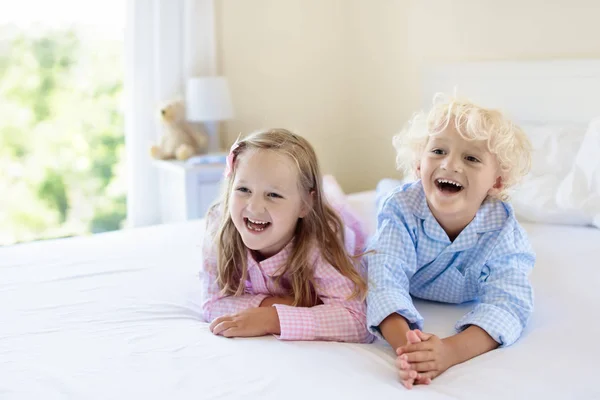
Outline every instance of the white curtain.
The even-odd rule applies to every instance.
[[[158,116],[158,111],[162,103],[177,97],[184,97],[185,82],[190,76],[214,74],[216,69],[216,47],[214,5],[213,0],[128,0],[126,32],[125,101],[125,138],[128,170],[127,227],[134,227],[161,223],[160,212],[161,191],[157,170],[149,155],[149,147],[160,138],[162,131]]]

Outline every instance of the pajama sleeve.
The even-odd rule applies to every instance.
[[[480,281],[480,301],[471,312],[464,316],[456,325],[456,329],[460,331],[471,325],[476,325],[483,329],[497,342],[502,346],[508,346],[514,343],[521,335],[533,310],[533,289],[528,278],[529,274],[535,264],[535,255],[522,228],[516,224],[515,229],[499,238],[499,242],[485,266]]]
[[[345,277],[336,269],[320,257],[316,257],[315,274],[316,291],[323,304],[312,307],[296,307],[284,305],[275,305],[280,321],[281,332],[279,338],[283,340],[318,340],[366,343],[371,342],[374,338],[368,331],[366,325],[366,306],[364,300],[357,298],[350,298],[354,290],[354,284],[350,279]]]
[[[222,294],[217,282],[217,263],[216,246],[214,241],[218,216],[217,212],[211,212],[207,217],[207,227],[204,236],[202,250],[203,254],[200,275],[200,279],[202,287],[202,306],[204,321],[209,322],[223,315],[233,314],[249,308],[258,307],[267,296],[266,294],[253,294],[251,290],[251,286],[246,283],[246,293],[240,296],[226,296]]]
[[[410,211],[394,196],[390,196],[383,204],[378,214],[378,224],[377,231],[371,244],[368,248],[371,252],[365,256],[368,272],[369,289],[367,300],[367,323],[370,331],[380,336],[379,326],[383,320],[393,313],[397,313],[406,319],[412,329],[417,328],[422,329],[423,319],[413,304],[409,291],[409,282],[416,271],[417,265],[415,242],[415,235],[408,226],[406,219],[412,217]]]

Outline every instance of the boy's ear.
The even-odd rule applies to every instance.
[[[305,202],[303,202],[301,211],[299,217],[300,218],[304,218],[310,211],[313,208],[314,202],[315,193],[314,190],[309,192],[309,195]]]
[[[421,179],[421,165],[420,161],[418,161],[416,166],[416,170],[415,173],[418,179]]]
[[[496,196],[503,188],[504,186],[503,181],[501,176],[497,176],[495,184],[492,187],[488,192],[488,195],[492,196]]]

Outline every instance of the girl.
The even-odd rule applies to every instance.
[[[356,254],[355,238],[364,234],[344,229],[343,221],[324,199],[321,175],[314,150],[305,139],[286,130],[274,129],[256,133],[234,144],[227,159],[226,188],[221,200],[208,211],[201,277],[203,284],[203,312],[213,334],[229,337],[247,337],[273,334],[284,340],[321,340],[355,342],[370,342],[373,338],[366,328],[365,302],[366,283],[347,252]]]

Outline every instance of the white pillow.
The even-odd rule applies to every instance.
[[[564,209],[576,210],[580,213],[582,218],[587,219],[587,224],[592,224],[600,228],[600,117],[591,122],[582,142],[573,164],[568,174],[562,181],[558,189],[557,196],[557,204]]]
[[[600,118],[593,121],[589,126],[584,123],[519,123],[532,143],[532,167],[530,172],[512,192],[510,201],[519,219],[532,222],[571,225],[595,225],[600,227],[600,137]],[[379,183],[377,190],[377,205],[381,202],[383,196],[392,188],[402,182],[391,180],[384,180]]]
[[[560,185],[570,172],[586,132],[586,124],[564,124],[520,123],[521,127],[527,135],[532,144],[532,167],[530,172],[514,190],[511,196],[511,201],[518,219],[534,222],[556,224],[579,225],[586,225],[590,223],[589,218],[581,213],[578,209],[557,204],[557,195]]]
[[[586,131],[587,124],[541,124],[527,124],[521,125],[529,139],[533,147],[532,160],[531,176],[559,175],[561,179],[567,174],[572,164],[579,149]]]

